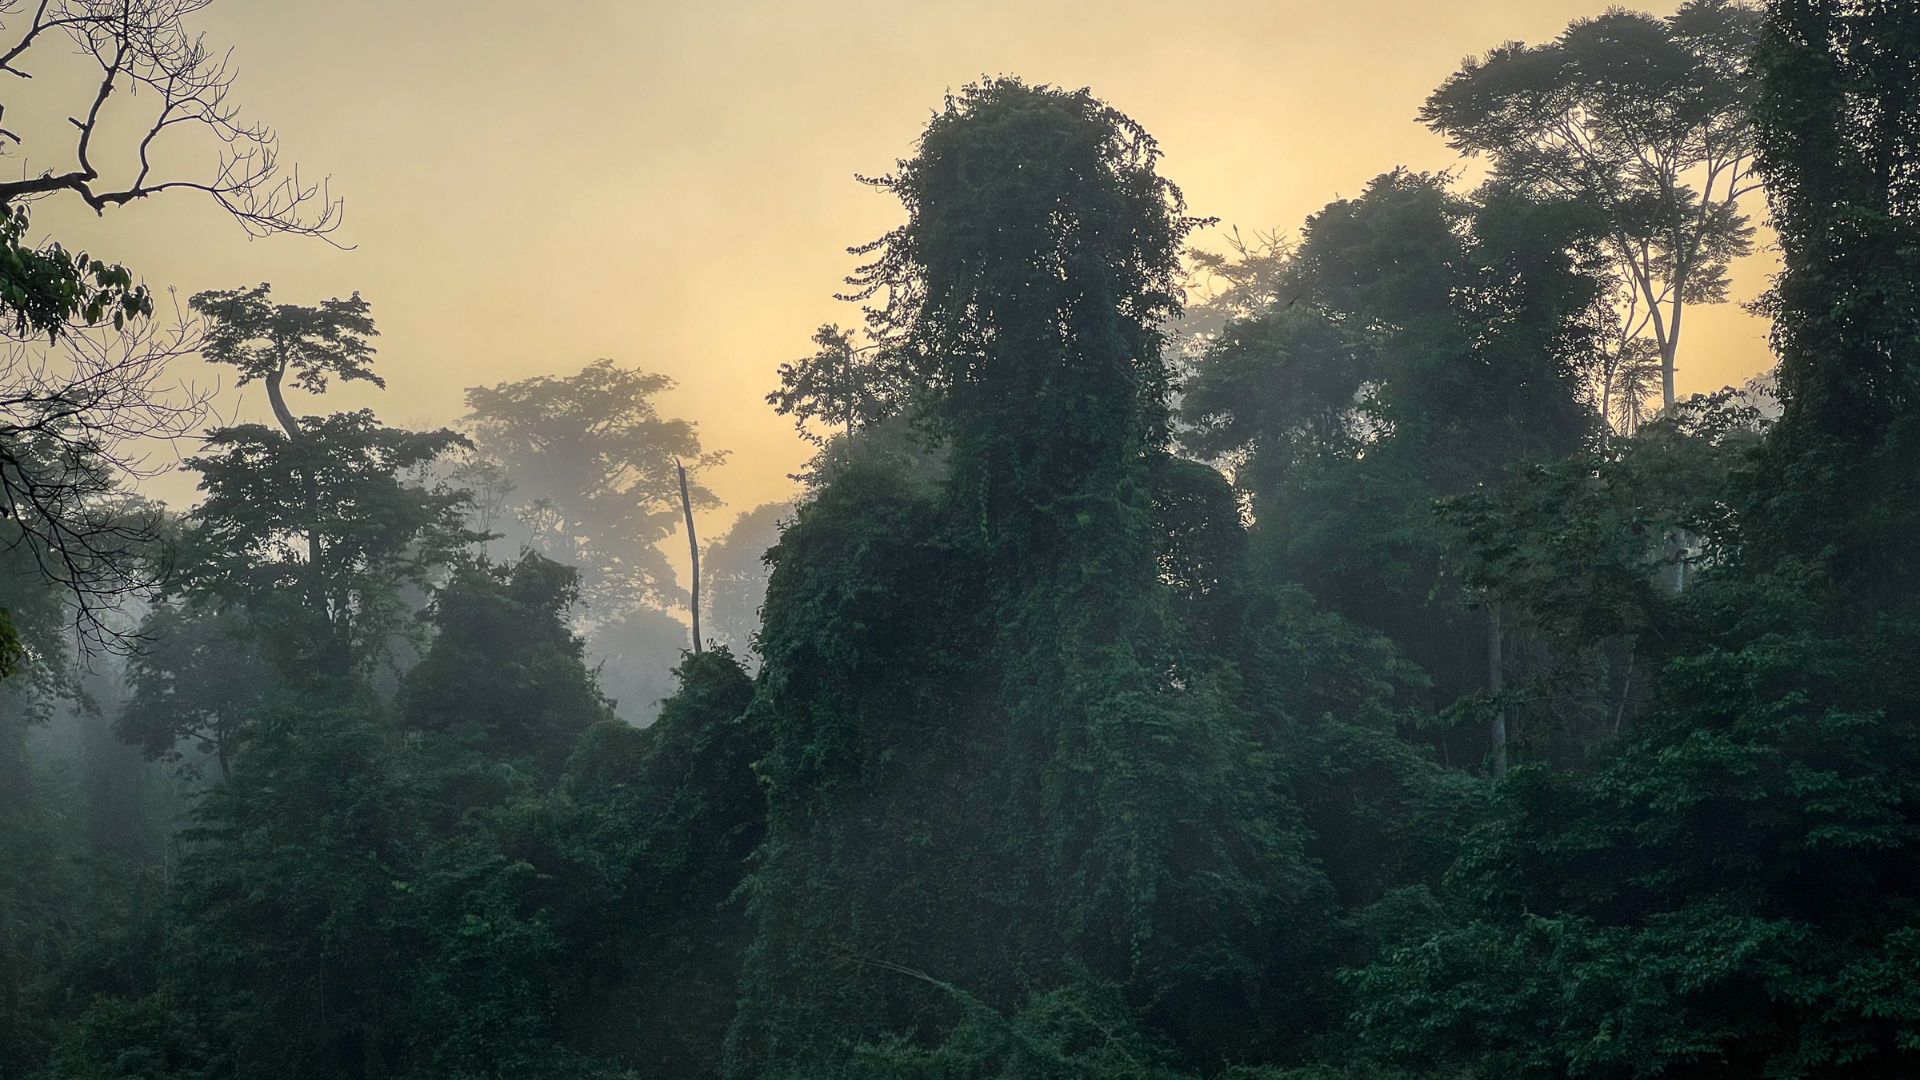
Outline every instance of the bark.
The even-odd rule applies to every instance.
[[[1491,749],[1490,758],[1490,770],[1495,777],[1505,776],[1508,768],[1508,725],[1505,704],[1497,699],[1504,689],[1504,651],[1501,625],[1498,608],[1490,605],[1488,609],[1487,629],[1488,633],[1488,683],[1490,692],[1496,699],[1490,734]]]
[[[676,459],[676,466],[690,551],[692,581],[690,609],[692,629],[693,651],[696,656],[702,652],[702,643],[700,629],[700,573],[698,544],[691,505],[687,473],[683,464]]]
[[[323,542],[317,525],[311,523],[306,531],[308,563],[307,572],[308,602],[316,614],[326,620],[330,632],[334,630],[326,594],[323,557]],[[264,379],[271,408],[294,448],[301,451],[307,447],[306,436],[286,403],[282,387],[285,369],[283,365]],[[310,514],[315,511],[320,501],[317,482],[311,470],[303,463],[298,468],[303,498]]]

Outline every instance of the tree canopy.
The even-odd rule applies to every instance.
[[[589,1080],[1686,1080],[1721,1076],[1877,1080],[1920,1070],[1920,473],[1913,379],[1920,324],[1920,17],[1880,0],[1691,1],[1665,19],[1617,9],[1470,63],[1429,98],[1423,118],[1495,165],[1484,184],[1396,167],[1278,233],[1192,256],[1201,228],[1147,130],[1094,92],[995,76],[950,92],[878,188],[899,218],[856,256],[844,293],[865,322],[816,331],[812,357],[768,368],[769,404],[814,444],[794,499],[748,509],[699,553],[706,639],[689,643],[665,538],[719,501],[720,454],[662,406],[670,379],[610,362],[469,390],[466,434],[390,427],[372,410],[302,409],[342,380],[384,385],[365,299],[283,304],[264,286],[196,295],[202,353],[265,389],[274,421],[217,426],[190,460],[200,499],[182,515],[136,499],[87,426],[0,430],[19,477],[68,476],[86,513],[152,516],[151,561],[178,569],[96,609],[131,655],[93,657],[70,635],[75,592],[11,516],[0,532],[0,1076],[35,1080],[580,1077]],[[1778,362],[1778,410],[1749,387],[1650,404],[1650,371],[1671,368],[1682,308],[1715,298],[1746,238],[1739,187],[1763,182],[1783,264],[1762,303]],[[39,340],[125,344],[148,316],[109,332],[112,280],[105,308],[30,329]],[[100,8],[47,3],[28,16],[49,33]]]

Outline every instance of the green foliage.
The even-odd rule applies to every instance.
[[[29,228],[29,210],[25,205],[0,206],[0,319],[10,320],[14,337],[46,334],[51,341],[74,326],[96,325],[109,320],[116,329],[153,314],[152,296],[145,285],[135,284],[131,271],[117,264],[110,264],[82,253],[70,254],[57,243],[37,250],[22,243]]]
[[[996,532],[1042,516],[1031,513],[1074,490],[1093,469],[1131,466],[1130,456],[1165,439],[1168,374],[1160,354],[1164,322],[1180,310],[1178,252],[1198,220],[1187,216],[1179,189],[1157,173],[1158,146],[1137,123],[1087,93],[1029,87],[1009,78],[966,86],[929,124],[913,158],[873,184],[901,199],[908,222],[858,251],[872,257],[851,279],[857,297],[884,299],[869,324],[921,386],[928,418],[953,442],[956,480],[979,505],[983,527]]]
[[[578,1077],[992,1080],[1281,1080],[1906,1076],[1920,1061],[1920,614],[1916,575],[1912,135],[1920,126],[1915,20],[1863,0],[1778,0],[1747,86],[1748,10],[1703,0],[1664,20],[1617,11],[1469,66],[1429,101],[1429,120],[1497,159],[1494,181],[1466,199],[1439,177],[1393,171],[1311,217],[1300,241],[1203,264],[1226,281],[1179,403],[1194,461],[1173,456],[1168,323],[1181,313],[1179,250],[1195,226],[1141,127],[1089,94],[994,78],[954,93],[882,188],[902,199],[906,222],[860,252],[869,345],[828,327],[770,400],[821,434],[804,501],[745,514],[707,559],[716,635],[759,652],[754,675],[727,645],[688,653],[653,545],[671,530],[672,459],[701,456],[691,425],[656,415],[663,378],[610,365],[471,392],[472,423],[498,494],[555,548],[497,565],[466,557],[468,495],[421,478],[461,437],[387,429],[366,412],[295,418],[280,388],[373,377],[365,302],[276,307],[265,288],[197,296],[216,327],[210,355],[267,384],[280,425],[223,428],[193,462],[206,494],[184,548],[183,600],[151,609],[117,729],[152,757],[210,752],[221,764],[160,872],[58,811],[61,780],[28,760],[29,722],[114,692],[69,662],[61,594],[5,552],[7,659],[31,672],[0,691],[0,1074],[67,1078]],[[1677,404],[1622,437],[1601,429],[1585,389],[1624,354],[1607,323],[1609,238],[1699,200],[1620,160],[1615,179],[1660,190],[1598,207],[1555,195],[1576,168],[1554,124],[1645,121],[1588,148],[1624,156],[1653,132],[1743,145],[1750,99],[1787,263],[1773,296],[1785,413],[1771,428],[1729,393]],[[1712,299],[1745,230],[1729,195],[1674,290],[1673,303]],[[616,603],[587,617],[614,697],[665,699],[647,728],[615,720],[572,610],[601,585]],[[371,663],[418,609],[424,633],[410,669],[383,682]],[[1461,721],[1497,719],[1518,766],[1478,778],[1485,740]],[[672,688],[646,685],[640,656],[677,656]],[[1682,241],[1645,257],[1677,283]]]
[[[589,985],[569,1024],[583,1046],[652,1078],[713,1076],[739,993],[740,963],[753,928],[737,895],[752,855],[764,836],[765,800],[753,765],[766,753],[766,729],[747,713],[754,686],[725,647],[686,656],[676,672],[679,688],[645,731],[604,724],[583,739],[566,774],[560,832],[583,866],[597,867],[608,906],[584,913],[581,960]]]
[[[1895,535],[1908,507],[1905,370],[1881,351],[1882,333],[1906,334],[1917,306],[1899,258],[1911,229],[1900,213],[1859,214],[1860,203],[1892,209],[1906,188],[1896,167],[1916,92],[1914,24],[1877,4],[1778,3],[1768,15],[1758,113],[1787,266],[1775,292],[1785,408],[1779,424],[1758,441],[1724,408],[1664,421],[1617,455],[1531,487],[1540,504],[1478,523],[1482,574],[1567,640],[1633,630],[1659,644],[1636,650],[1653,670],[1649,705],[1584,775],[1522,767],[1497,787],[1495,814],[1471,835],[1448,881],[1444,918],[1351,974],[1359,1058],[1445,1066],[1480,1076],[1896,1076],[1913,1072],[1919,1052],[1910,951],[1920,903],[1920,755],[1911,654],[1919,637],[1911,547]],[[1647,545],[1629,535],[1637,515],[1703,531],[1708,555],[1696,581],[1676,597],[1646,596]]]
[[[760,624],[760,608],[765,596],[769,571],[765,554],[777,544],[783,523],[791,518],[795,508],[789,502],[767,503],[738,515],[727,533],[709,543],[701,558],[703,614],[703,627],[710,639],[726,646],[751,667],[750,653],[753,637]]]
[[[492,760],[525,763],[537,776],[557,777],[580,733],[608,716],[608,707],[583,664],[584,644],[570,629],[566,616],[577,598],[577,572],[529,552],[511,567],[468,566],[458,570],[436,595],[427,615],[436,632],[430,649],[408,675],[400,695],[400,714],[407,728],[444,735]]]
[[[512,484],[506,498],[536,547],[551,558],[580,568],[587,605],[601,618],[612,618],[646,603],[685,603],[667,558],[655,545],[675,531],[681,515],[676,462],[686,462],[691,474],[724,461],[724,452],[703,452],[694,423],[661,416],[652,398],[675,385],[667,376],[618,366],[600,359],[570,377],[543,376],[467,390],[468,424],[479,452],[503,467]],[[696,481],[689,490],[696,508],[719,505],[712,493]]]
[[[270,285],[265,283],[251,288],[200,292],[190,299],[191,307],[208,319],[208,333],[201,352],[207,360],[234,366],[239,372],[238,386],[261,380],[278,390],[282,379],[291,374],[294,385],[312,394],[324,393],[331,379],[368,381],[384,389],[385,382],[371,370],[375,350],[368,339],[377,335],[369,304],[356,293],[346,300],[331,298],[314,307],[272,303]]]
[[[1313,861],[1280,746],[1263,745],[1261,724],[1242,707],[1240,676],[1218,649],[1239,610],[1230,585],[1245,542],[1232,493],[1211,469],[1165,458],[1167,381],[1160,321],[1175,312],[1173,252],[1189,227],[1176,190],[1152,172],[1156,152],[1138,127],[1086,95],[998,80],[967,88],[928,127],[917,156],[882,183],[905,203],[909,222],[876,244],[856,283],[888,293],[874,324],[908,358],[924,419],[947,442],[948,479],[928,487],[896,458],[850,454],[825,475],[776,546],[760,641],[764,664],[749,717],[766,727],[767,836],[748,886],[756,928],[726,1066],[735,1076],[836,1069],[849,1060],[943,1075],[1065,1075],[1087,1028],[1066,1036],[1037,1073],[989,1048],[978,1021],[1018,1008],[1034,987],[1063,986],[1081,973],[1102,984],[1101,1012],[1138,1011],[1181,1054],[1210,1062],[1298,1049],[1329,1000],[1334,892]],[[1114,1051],[1112,1069],[1162,1069],[1161,1051]]]
[[[767,395],[767,401],[779,415],[792,415],[800,435],[819,446],[828,438],[809,425],[821,425],[829,432],[837,428],[847,440],[860,431],[903,411],[911,386],[900,371],[897,357],[887,356],[876,344],[856,349],[850,333],[835,325],[823,325],[813,336],[816,352],[808,357],[779,366],[780,389]]]
[[[191,772],[199,759],[211,757],[224,778],[273,681],[250,626],[238,607],[223,611],[190,604],[160,604],[142,621],[140,634],[150,645],[129,659],[127,675],[131,696],[113,725],[116,735],[152,760],[169,761]]]
[[[262,634],[266,654],[286,672],[338,676],[382,659],[392,636],[406,622],[404,591],[420,588],[462,548],[484,537],[463,527],[469,492],[419,479],[433,463],[469,441],[453,431],[415,432],[383,426],[369,410],[296,418],[285,396],[285,380],[311,394],[324,393],[333,378],[385,384],[371,369],[374,326],[367,301],[330,299],[315,307],[272,304],[269,284],[255,288],[197,293],[190,303],[209,320],[207,358],[237,367],[243,382],[262,381],[280,430],[257,423],[215,429],[186,467],[199,473],[203,499],[191,514],[182,587],[191,598],[224,606],[241,604]]]
[[[0,608],[0,680],[13,674],[20,669],[27,659],[26,649],[13,623],[11,614],[7,609]]]
[[[370,410],[306,418],[298,441],[264,425],[248,424],[216,430],[187,466],[200,474],[204,498],[190,515],[181,585],[191,597],[245,606],[252,620],[282,627],[266,640],[269,655],[290,670],[336,671],[377,658],[389,635],[404,624],[401,589],[421,585],[477,537],[463,523],[468,493],[442,484],[424,486],[409,477],[465,441],[452,431],[414,432],[382,426]]]
[[[1821,562],[1865,610],[1920,594],[1914,513],[1920,447],[1911,405],[1916,375],[1910,352],[1920,330],[1920,245],[1908,165],[1915,153],[1920,90],[1909,64],[1920,47],[1913,20],[1882,4],[1793,2],[1781,4],[1766,25],[1758,109],[1762,168],[1768,178],[1784,268],[1766,305],[1773,318],[1783,416],[1758,473],[1765,480],[1751,538],[1770,557],[1797,555]]]
[[[1444,178],[1399,170],[1373,179],[1359,198],[1335,202],[1309,218],[1299,247],[1281,257],[1264,256],[1273,302],[1227,324],[1205,344],[1184,390],[1182,440],[1196,453],[1234,466],[1234,479],[1254,518],[1249,573],[1302,586],[1327,608],[1386,637],[1425,672],[1426,705],[1434,713],[1486,687],[1486,659],[1461,644],[1486,640],[1485,620],[1446,572],[1452,541],[1431,512],[1435,501],[1497,479],[1514,463],[1562,457],[1580,448],[1594,425],[1580,389],[1594,355],[1590,311],[1601,287],[1582,251],[1587,224],[1550,206],[1491,190],[1475,203],[1449,192]],[[1485,746],[1472,733],[1455,733],[1438,741],[1470,761]]]
[[[1355,976],[1364,1044],[1392,1059],[1473,1063],[1487,1076],[1662,1075],[1692,1067],[1745,1074],[1836,1075],[1852,1062],[1897,1061],[1910,1049],[1912,1016],[1898,1004],[1910,988],[1884,967],[1884,950],[1900,947],[1916,909],[1910,864],[1920,833],[1919,743],[1903,706],[1911,676],[1897,670],[1914,630],[1895,626],[1849,640],[1822,640],[1790,627],[1807,616],[1790,579],[1746,585],[1701,584],[1697,602],[1747,637],[1672,660],[1664,671],[1655,708],[1593,778],[1557,777],[1536,768],[1521,769],[1502,787],[1500,811],[1472,840],[1456,874],[1463,922],[1391,955]]]
[[[910,1080],[1182,1080],[1174,1068],[1174,1055],[1141,1023],[1116,986],[1084,977],[1059,989],[1040,994],[1009,1017],[961,990],[905,969],[897,977],[921,979],[954,1001],[962,1017],[940,1045],[925,1049],[903,1040],[857,1046],[846,1060],[814,1068],[770,1074],[786,1080],[856,1080],[890,1078]]]

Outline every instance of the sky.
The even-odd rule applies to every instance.
[[[1412,118],[1423,98],[1463,60],[1507,40],[1539,41],[1605,6],[1601,0],[1238,0],[1067,2],[1063,0],[770,0],[511,2],[497,0],[221,0],[197,19],[210,43],[233,48],[240,74],[234,97],[280,133],[283,156],[345,198],[344,251],[306,237],[253,240],[192,193],[172,194],[95,217],[72,201],[37,208],[35,230],[133,267],[151,286],[180,293],[270,281],[280,302],[309,303],[358,291],[374,306],[385,393],[352,386],[331,395],[338,409],[373,404],[388,422],[420,426],[457,421],[465,386],[576,370],[600,356],[674,377],[661,411],[697,421],[704,443],[732,455],[707,481],[729,505],[701,526],[710,537],[742,510],[793,494],[790,478],[809,451],[763,401],[780,363],[806,353],[815,326],[858,316],[831,296],[855,261],[844,252],[898,222],[899,205],[854,178],[885,172],[904,155],[946,90],[997,73],[1092,91],[1144,124],[1165,150],[1161,170],[1184,189],[1192,211],[1242,229],[1296,231],[1305,216],[1398,164],[1429,171],[1457,166],[1458,158]],[[1730,305],[1690,311],[1678,377],[1683,394],[1743,381],[1767,365],[1764,323]],[[57,78],[8,89],[9,127],[22,110],[52,108]],[[1736,267],[1736,300],[1764,287],[1770,254]],[[221,396],[229,415],[265,415],[257,386]],[[177,505],[191,502],[191,479],[177,474],[151,487]],[[65,165],[35,156],[72,141],[28,144],[31,168]],[[219,371],[182,372],[210,385]]]

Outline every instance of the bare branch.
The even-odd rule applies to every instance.
[[[206,7],[212,0],[43,0],[0,57],[0,71],[31,77],[21,65],[52,30],[61,33],[98,66],[101,76],[80,117],[67,118],[76,133],[69,167],[28,169],[20,179],[0,182],[0,210],[20,201],[69,191],[96,212],[170,190],[197,191],[211,198],[253,237],[284,233],[327,238],[341,225],[342,206],[324,179],[313,183],[281,165],[277,134],[264,125],[244,121],[231,95],[235,76],[231,53],[212,53],[201,36],[188,31],[184,21]],[[97,165],[95,140],[118,89],[152,90],[159,104],[134,149],[135,170],[130,179],[106,179]],[[218,152],[208,176],[155,179],[154,148],[164,135],[187,126],[197,130]],[[0,128],[0,140],[21,146],[24,140],[11,130]],[[144,95],[121,95],[132,101]]]
[[[200,349],[201,327],[177,311],[171,326],[142,319],[119,331],[109,326],[77,328],[50,344],[38,339],[0,341],[0,550],[24,552],[45,579],[66,592],[80,646],[124,650],[134,642],[110,617],[123,600],[150,592],[165,581],[168,566],[160,544],[162,522],[157,508],[127,494],[123,481],[158,474],[148,457],[156,448],[196,432],[206,417],[210,393],[169,379],[169,362]]]

